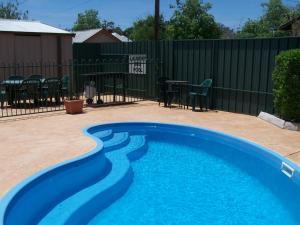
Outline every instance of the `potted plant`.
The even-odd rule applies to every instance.
[[[81,100],[77,94],[71,94],[64,102],[64,104],[66,111],[67,114],[78,114],[83,112],[83,105],[84,101],[82,99]]]

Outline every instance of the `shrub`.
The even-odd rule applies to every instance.
[[[300,121],[300,49],[295,49],[287,51],[281,52],[276,59],[276,65],[275,69],[273,73],[274,95],[274,103],[276,111],[280,117],[286,120],[295,121]]]

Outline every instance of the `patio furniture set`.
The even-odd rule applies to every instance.
[[[55,77],[45,78],[41,75],[32,75],[26,78],[18,75],[12,75],[7,79],[0,82],[0,98],[1,108],[4,108],[5,102],[7,106],[28,107],[25,105],[33,103],[33,107],[46,106],[48,102],[53,103],[53,98],[56,104],[60,104],[62,99],[68,95],[69,77],[67,74],[61,78]],[[180,107],[188,108],[191,104],[194,111],[198,102],[201,110],[202,110],[204,101],[206,110],[208,107],[209,93],[212,83],[212,79],[206,79],[199,85],[192,84],[187,81],[181,80],[172,80],[167,77],[160,77],[157,82],[158,90],[158,97],[159,105],[163,102],[165,107],[171,107],[173,103],[177,102]],[[111,90],[111,94],[114,102],[117,102],[116,98],[120,96],[122,98],[121,102],[126,102],[126,91],[130,74],[122,72],[91,72],[89,73],[80,74],[84,81],[84,85],[86,100],[87,104],[92,104],[95,96],[96,96],[96,105],[101,105],[104,103],[101,94],[105,94],[107,89]]]
[[[53,102],[53,97],[56,103],[60,103],[62,98],[68,95],[69,75],[65,75],[61,78],[55,77],[45,78],[41,75],[32,75],[28,77],[17,75],[13,75],[8,77],[8,79],[0,82],[0,98],[1,108],[3,108],[6,101],[8,106],[20,106],[24,105],[26,108],[26,104],[31,104],[32,99],[35,107],[36,107],[43,103],[47,103],[48,101]]]
[[[187,81],[177,80],[171,80],[167,77],[160,77],[157,82],[158,90],[158,95],[159,106],[163,102],[165,107],[171,107],[173,102],[177,102],[180,107],[188,108],[191,102],[193,112],[194,110],[195,112],[197,103],[198,101],[201,111],[203,107],[203,102],[204,100],[206,110],[208,109],[209,97],[209,91],[212,85],[212,79],[206,79],[199,85],[191,84]]]

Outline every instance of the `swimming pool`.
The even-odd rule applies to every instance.
[[[269,150],[250,142],[221,133],[195,127],[172,124],[150,123],[117,123],[91,126],[84,130],[85,134],[97,141],[97,147],[89,153],[74,160],[63,163],[43,171],[29,178],[10,191],[0,202],[0,224],[7,225],[30,225],[37,224],[41,225],[72,224],[108,225],[129,224],[208,224],[212,225],[231,224],[259,224],[289,225],[300,224],[300,186],[299,167],[291,162]]]

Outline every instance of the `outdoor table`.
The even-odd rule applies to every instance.
[[[12,105],[15,99],[15,94],[17,90],[17,89],[22,83],[22,82],[27,79],[24,79],[20,80],[4,80],[2,81],[2,85],[5,87],[6,91],[8,94],[7,98],[9,106],[10,105]],[[41,83],[46,79],[40,79]]]
[[[188,81],[180,80],[166,80],[165,83],[167,83],[168,87],[166,91],[168,92],[169,91],[173,91],[173,88],[175,85],[179,87],[179,91],[180,101],[181,103],[182,91],[183,87],[187,85],[188,85],[189,82]],[[173,95],[172,97],[166,94],[165,93],[164,106],[166,107],[170,104],[171,104],[172,99],[169,98],[173,98]]]
[[[116,102],[117,83],[117,79],[121,79],[122,81],[122,90],[123,102],[127,101],[126,100],[126,84],[128,79],[129,73],[121,72],[91,72],[93,73],[89,73],[79,74],[84,77],[89,77],[89,81],[95,81],[97,87],[99,87],[99,83],[97,86],[97,81],[101,81],[99,82],[103,83],[104,79],[108,79],[112,78],[113,80],[113,102]],[[97,90],[97,102],[99,105],[101,101],[103,104],[103,101],[101,100],[100,91],[101,90]]]

